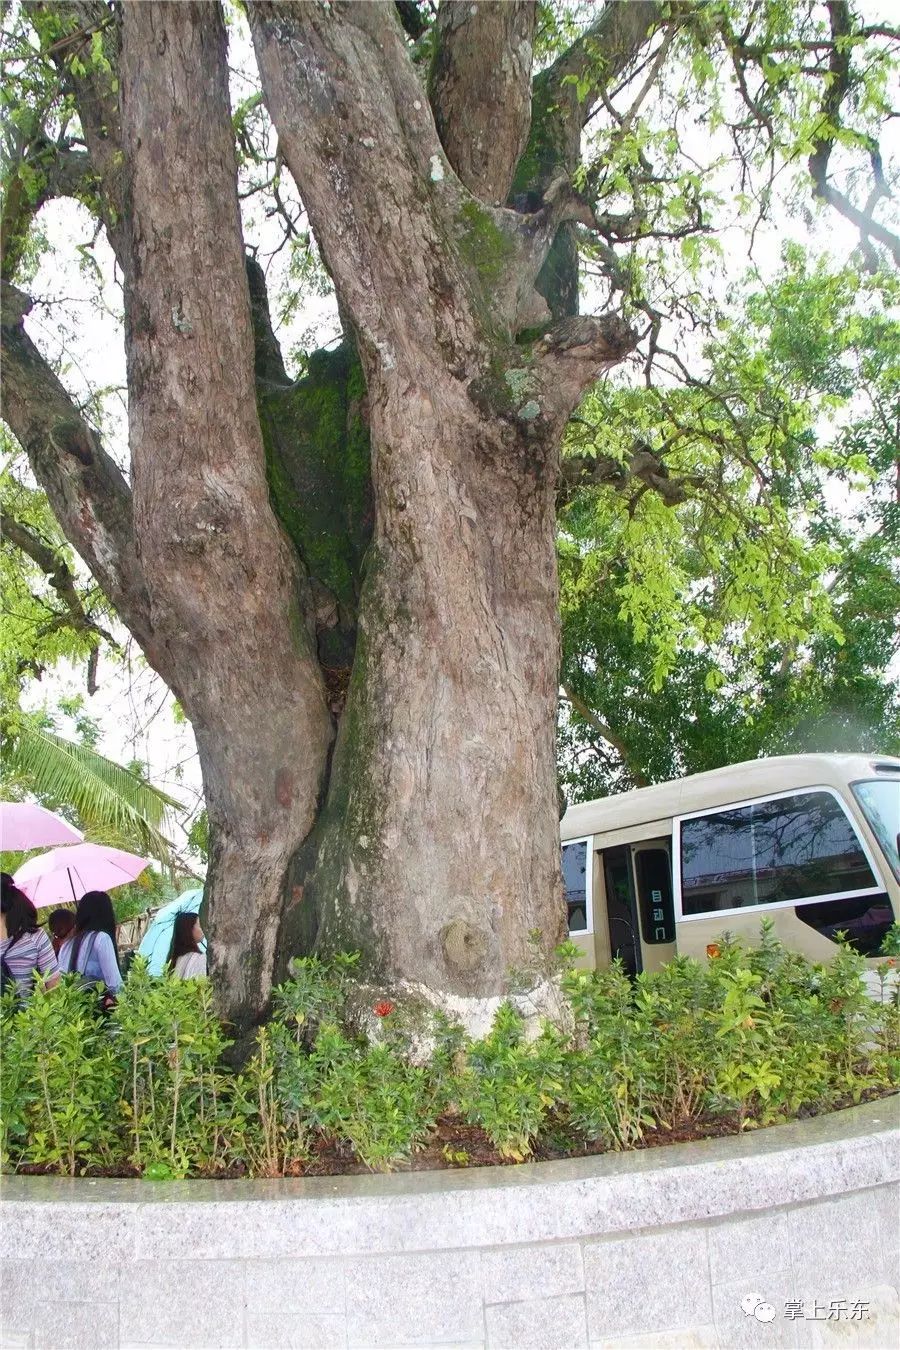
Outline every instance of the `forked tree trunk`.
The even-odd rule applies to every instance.
[[[319,945],[326,950],[360,949],[380,978],[426,986],[430,991],[477,997],[500,994],[510,969],[527,964],[532,929],[548,953],[563,937],[565,919],[560,888],[554,731],[559,656],[554,535],[555,460],[543,445],[538,452],[522,430],[476,408],[462,385],[423,363],[409,384],[402,378],[370,385],[377,525],[364,588],[357,659],[336,749],[317,867],[303,897],[319,909]]]
[[[125,282],[132,490],[24,335],[21,296],[3,322],[4,357],[14,357],[13,419],[63,525],[194,723],[212,829],[209,887],[213,969],[222,1010],[244,1025],[265,1009],[279,944],[284,966],[299,926],[323,950],[360,948],[374,977],[471,999],[500,995],[510,967],[528,962],[532,929],[547,953],[565,931],[559,881],[554,746],[558,651],[553,499],[564,422],[589,385],[635,345],[621,320],[571,318],[572,297],[539,283],[561,226],[586,217],[567,180],[569,138],[530,123],[534,3],[442,4],[432,84],[427,90],[390,3],[248,3],[265,101],[354,336],[369,395],[376,528],[360,596],[356,577],[369,528],[361,385],[354,362],[328,361],[343,386],[338,409],[316,398],[316,372],[294,387],[271,351],[257,350],[260,391],[254,389],[250,299],[242,254],[221,9],[217,3],[122,3],[113,23],[98,0],[52,7],[75,43],[97,31],[109,60],[56,57],[78,103],[103,215]],[[574,122],[573,147],[588,104],[572,103],[571,83],[593,59],[592,37],[546,73],[536,108]],[[605,70],[615,71],[647,36],[656,4],[605,5],[593,35],[612,30]],[[314,828],[332,737],[322,672],[341,675],[360,632],[325,808]],[[502,208],[524,145],[524,199]],[[268,486],[295,548],[274,520]],[[284,894],[291,908],[277,943]]]

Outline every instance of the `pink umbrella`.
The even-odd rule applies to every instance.
[[[54,849],[26,861],[15,874],[14,881],[38,908],[77,900],[86,892],[92,890],[109,890],[134,880],[150,864],[149,860],[116,848],[87,842]]]
[[[0,802],[0,851],[29,851],[35,848],[79,842],[83,840],[83,834],[60,817],[41,806],[29,803]]]

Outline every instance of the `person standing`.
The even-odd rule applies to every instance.
[[[59,970],[56,956],[47,933],[38,925],[36,909],[26,895],[17,887],[9,874],[3,873],[0,888],[0,965],[3,989],[14,982],[21,1000],[28,999],[33,991],[36,975],[44,979],[46,988],[53,988],[59,982]]]
[[[72,910],[65,908],[58,908],[51,913],[47,921],[47,925],[54,951],[58,957],[61,946],[73,932],[75,925],[75,915]]]
[[[89,891],[82,896],[76,907],[74,934],[62,944],[59,955],[59,968],[64,973],[76,972],[82,975],[85,983],[104,985],[102,1001],[107,1006],[113,1003],[122,983],[117,951],[115,918],[110,896],[104,891]]]
[[[197,913],[183,912],[175,916],[172,942],[166,966],[177,978],[183,979],[203,977],[207,974],[206,957],[199,945],[204,936]]]

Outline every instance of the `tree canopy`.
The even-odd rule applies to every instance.
[[[592,396],[570,426],[564,472],[583,473],[586,449],[595,485],[575,492],[561,510],[560,554],[563,606],[563,685],[572,714],[562,738],[585,771],[566,765],[563,776],[577,795],[600,795],[611,786],[654,781],[770,753],[816,749],[896,751],[900,729],[896,680],[887,675],[898,650],[897,360],[896,277],[811,262],[802,250],[789,245],[775,276],[750,278],[744,294],[704,348],[705,377],[682,385],[606,390]],[[614,450],[636,426],[643,429],[641,472],[623,494],[626,467]]]

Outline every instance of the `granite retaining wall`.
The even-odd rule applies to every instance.
[[[616,1155],[497,1169],[273,1182],[158,1182],[4,1177],[0,1191],[2,1235],[1,1345],[36,1350],[101,1350],[105,1347],[409,1347],[636,1347],[731,1347],[898,1346],[898,1283],[900,1223],[900,1112],[896,1098],[821,1118],[731,1138]]]

